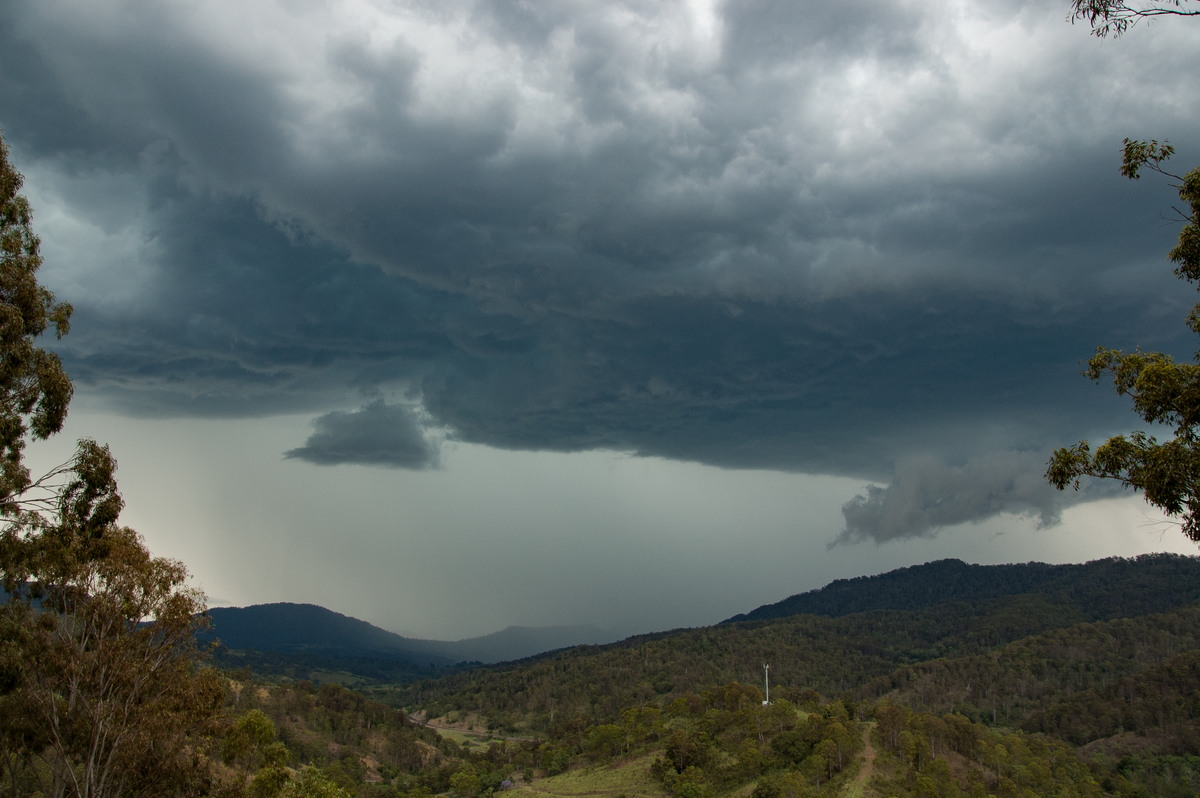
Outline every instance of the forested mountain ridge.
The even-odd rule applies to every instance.
[[[804,614],[642,635],[612,644],[574,647],[517,661],[460,669],[422,681],[365,687],[364,691],[404,712],[397,713],[336,685],[292,681],[272,686],[247,684],[234,690],[220,754],[229,779],[269,781],[276,755],[300,778],[323,779],[360,798],[431,795],[480,796],[507,788],[516,796],[597,794],[654,796],[965,795],[1194,796],[1200,777],[1200,604],[1200,571],[1195,558],[1164,556],[1098,561],[1080,566],[1006,566],[984,573],[1014,577],[1006,589],[997,578],[970,584],[978,566],[943,561],[888,575],[891,585],[920,585],[956,572],[963,591],[930,591],[911,599],[918,606],[840,614]],[[377,654],[403,638],[377,630],[362,638],[348,632],[369,625],[310,606],[298,612],[341,624],[349,637],[328,639]],[[277,656],[319,666],[320,645],[284,629],[273,635],[234,641],[293,648]],[[837,586],[844,606],[869,605],[878,579],[866,578]],[[412,729],[408,712],[484,736],[437,740],[429,729]],[[597,792],[588,774],[631,769],[638,785]],[[264,712],[275,741],[244,753],[239,729],[262,727]],[[770,663],[772,703],[763,705],[763,663]],[[321,632],[320,624],[309,622],[306,634]]]
[[[941,659],[983,655],[1028,636],[1099,621],[1136,617],[1189,604],[1200,596],[1200,561],[1189,557],[1155,556],[1123,561],[1101,560],[1067,572],[1054,591],[934,604],[913,610],[875,610],[839,616],[797,615],[774,620],[740,622],[640,636],[605,646],[572,649],[527,661],[475,669],[431,681],[393,688],[391,699],[409,708],[426,710],[433,716],[470,706],[498,728],[544,729],[568,714],[593,719],[610,717],[625,706],[661,700],[728,682],[760,683],[763,663],[770,663],[772,676],[782,690],[814,690],[825,695],[844,695],[902,668]],[[872,580],[853,580],[857,591],[870,591]],[[1040,571],[1016,565],[1016,573]],[[1043,585],[1054,583],[1042,580],[1026,580]]]
[[[864,613],[916,612],[896,625],[896,634],[910,639],[879,640],[862,630],[868,619],[809,630],[813,635],[850,635],[862,648],[844,655],[854,661],[869,660],[872,652],[891,651],[883,660],[862,667],[877,676],[889,668],[938,656],[966,654],[1060,625],[1163,611],[1200,598],[1200,558],[1162,554],[1128,559],[1112,558],[1079,565],[1020,564],[992,566],[970,565],[957,560],[943,560],[872,576],[840,581],[724,621],[722,625],[761,622],[810,614],[834,619]],[[542,656],[582,640],[604,640],[602,631],[586,627],[512,628],[491,635],[454,642],[407,638],[316,605],[277,603],[240,608],[209,609],[211,629],[201,634],[204,641],[220,640],[216,661],[227,667],[251,667],[255,672],[322,681],[332,677],[348,683],[407,681],[435,677],[444,669],[473,662],[495,663]],[[620,648],[649,642],[665,632],[607,645]],[[907,631],[917,617],[927,617],[922,629]],[[713,678],[745,678],[738,674],[723,673]]]
[[[1146,606],[1139,614],[1164,610],[1200,597],[1200,557],[1163,553],[1129,558],[1106,558],[1082,564],[1052,564],[1033,562],[1022,564],[974,565],[955,559],[946,559],[894,570],[878,575],[836,580],[821,588],[796,595],[729,618],[724,623],[777,619],[805,613],[835,617],[880,609],[914,610],[955,601],[976,601],[1020,594],[1039,593],[1055,596],[1055,600],[1085,609],[1111,604],[1110,586],[1115,580],[1140,593]],[[1098,609],[1097,618],[1108,616],[1108,610]]]
[[[427,652],[421,645],[422,641],[409,639],[382,629],[366,622],[311,604],[275,603],[238,608],[214,608],[207,610],[211,627],[200,635],[203,641],[216,640],[229,649],[302,653],[338,654],[349,657],[384,657],[400,659],[425,666],[442,666],[452,664],[453,660]]]
[[[610,641],[612,636],[591,626],[511,627],[489,635],[455,641],[410,638],[381,629],[369,623],[312,604],[272,603],[245,607],[214,608],[207,611],[210,626],[197,636],[203,643],[219,642],[219,660],[228,665],[248,664],[258,672],[297,673],[304,675],[324,667],[344,670],[366,678],[402,679],[428,675],[429,671],[470,662],[486,663],[517,659],[572,645]]]
[[[948,601],[914,609],[875,610],[833,617],[809,614],[644,635],[604,646],[582,646],[520,661],[473,668],[416,684],[369,688],[389,704],[494,738],[456,737],[453,745],[409,726],[412,721],[337,685],[242,686],[233,693],[233,727],[221,745],[225,762],[264,781],[272,774],[262,755],[239,753],[238,730],[264,712],[293,766],[319,765],[318,776],[357,796],[482,796],[499,790],[522,796],[578,795],[703,796],[1014,796],[1194,796],[1200,777],[1200,622],[1195,580],[1166,559],[1150,558],[1112,566],[1107,560],[1083,566],[1114,577],[1101,592],[1093,579],[1072,575],[1064,589]],[[763,703],[762,664],[771,665],[771,705]],[[629,786],[598,788],[591,780],[611,777]]]
[[[1200,588],[1196,558],[1165,555],[1072,566],[1004,566],[988,574],[1017,576],[1008,589],[995,578],[957,592],[934,589],[914,599],[916,609],[878,609],[839,615],[806,614],[644,635],[606,646],[576,648],[533,659],[464,671],[444,678],[382,690],[378,695],[400,706],[494,731],[545,740],[535,749],[503,748],[512,761],[532,761],[531,772],[548,776],[574,765],[624,767],[622,758],[647,753],[656,757],[642,776],[659,782],[662,792],[624,792],[637,795],[870,796],[1194,796],[1200,788]],[[944,560],[891,577],[893,586],[943,573],[971,574],[976,567]],[[840,587],[841,597],[869,605],[875,580],[867,578]],[[544,784],[516,795],[578,794],[567,780],[561,793]],[[770,663],[772,705],[761,704],[764,663]]]
[[[1088,691],[1106,692],[1122,681],[1158,667],[1180,656],[1200,651],[1200,603],[1163,613],[1101,622],[1087,622],[1039,633],[979,654],[933,660],[899,668],[886,676],[871,681],[852,693],[857,700],[885,698],[920,711],[939,713],[954,712],[1007,725],[1027,727],[1034,716],[1041,716],[1054,704]]]

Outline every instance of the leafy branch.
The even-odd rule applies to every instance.
[[[1102,38],[1112,35],[1115,39],[1125,33],[1131,26],[1144,19],[1162,16],[1200,16],[1200,9],[1192,5],[1185,5],[1189,0],[1159,0],[1149,3],[1128,3],[1124,0],[1072,0],[1072,8],[1071,21],[1084,20],[1091,26],[1093,35]]]

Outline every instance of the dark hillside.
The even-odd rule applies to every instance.
[[[717,684],[733,682],[761,684],[763,663],[771,664],[772,684],[781,696],[810,689],[829,696],[843,695],[903,667],[943,658],[987,655],[991,650],[1028,636],[1087,622],[1074,608],[1051,604],[1036,596],[1014,596],[973,604],[950,604],[918,611],[871,612],[835,618],[806,615],[766,622],[731,624],[639,637],[608,646],[573,649],[522,662],[478,668],[392,690],[389,700],[414,711],[422,708],[433,718],[454,710],[468,710],[489,719],[497,728],[544,730],[557,718],[579,716],[594,722],[610,722],[623,707],[667,700]]]
[[[1053,589],[980,599],[950,601],[914,609],[875,610],[832,617],[809,614],[647,635],[605,646],[577,648],[526,661],[476,669],[391,690],[388,700],[408,708],[426,710],[431,718],[457,709],[479,714],[499,728],[542,730],[564,717],[580,716],[594,722],[612,718],[624,707],[670,699],[714,685],[735,682],[761,684],[763,663],[770,663],[773,684],[782,692],[813,690],[828,696],[845,695],[905,667],[934,661],[977,656],[985,666],[992,651],[1030,636],[1113,619],[1135,618],[1157,608],[1172,609],[1195,600],[1200,590],[1200,560],[1188,557],[1165,556],[1099,561],[1077,566],[988,566],[981,572],[991,577],[991,590],[999,589],[1004,576],[1012,576],[1020,588],[1039,584]],[[945,580],[962,585],[970,596],[982,590],[969,577],[978,567],[945,561],[889,574],[883,583],[896,589],[914,580],[931,588],[916,603],[932,602],[934,595],[955,595],[932,586],[934,573],[961,575]],[[876,603],[873,578],[842,582],[838,588],[851,606]],[[1061,697],[1074,688],[1063,687],[1053,695]],[[980,704],[978,716],[993,706]],[[873,694],[880,695],[893,688],[887,685]]]
[[[1073,605],[1095,620],[1115,616],[1115,611],[1135,615],[1162,611],[1200,599],[1200,557],[1166,554],[1153,554],[1132,558],[1109,558],[1082,564],[1055,565],[1040,563],[997,565],[971,565],[956,559],[942,560],[871,576],[837,580],[822,588],[797,595],[728,619],[725,623],[776,619],[801,614],[811,614],[835,617],[881,609],[917,610],[949,602],[976,601],[1029,593],[1051,594],[1055,602]],[[1120,583],[1124,595],[1115,595],[1113,587]]]
[[[439,723],[504,738],[474,746],[487,761],[440,766],[406,786],[444,791],[471,769],[491,784],[519,773],[539,779],[609,762],[618,769],[631,756],[646,758],[665,795],[691,793],[687,779],[699,780],[704,795],[747,794],[755,780],[764,796],[820,787],[826,794],[897,795],[935,794],[1183,796],[1200,783],[1200,760],[1191,754],[1200,742],[1197,695],[1200,612],[1197,558],[1164,556],[1094,562],[1077,566],[972,566],[950,560],[832,586],[848,607],[882,603],[874,591],[895,596],[910,588],[915,609],[879,609],[832,616],[807,614],[645,635],[603,646],[582,646],[517,661],[436,674],[435,679],[368,688],[374,697]],[[327,726],[339,734],[337,745],[357,746],[373,738],[372,725],[311,711],[291,701],[285,714],[263,702],[286,743],[313,761],[319,759]],[[403,768],[424,761],[431,748],[404,743],[395,749]],[[352,766],[369,778],[392,778],[368,756]],[[297,638],[274,634],[254,639],[255,644],[297,645]],[[763,663],[770,663],[772,704],[762,704]],[[540,795],[580,794],[547,782],[531,791]],[[318,695],[345,702],[345,693],[326,685]],[[311,649],[279,657],[318,657]]]
[[[353,658],[368,658],[401,660],[426,667],[445,666],[453,663],[448,658],[423,650],[422,641],[411,640],[350,617],[310,604],[277,603],[241,608],[215,608],[208,611],[213,627],[202,639],[210,640],[215,638],[228,649]]]
[[[1153,737],[1164,753],[1172,755],[1193,755],[1200,747],[1200,650],[1190,650],[1142,670],[1133,670],[1117,679],[1108,679],[1032,713],[1022,724],[1026,730],[1053,735],[1074,744],[1124,754],[1128,752],[1130,737],[1134,735]]]
[[[363,621],[311,604],[274,603],[241,608],[215,608],[208,612],[212,627],[199,635],[202,643],[220,641],[213,660],[220,667],[237,670],[246,668],[261,675],[356,685],[373,682],[392,682],[428,678],[451,667],[516,659],[582,642],[607,642],[613,638],[606,633],[591,626],[513,627],[486,636],[455,641],[442,641],[407,638],[384,630]]]
[[[1157,667],[1178,656],[1200,649],[1200,606],[1194,605],[1164,613],[1100,622],[1087,622],[1039,633],[980,654],[936,659],[905,667],[869,683],[854,694],[856,698],[892,700],[919,711],[937,713],[959,712],[973,718],[1010,725],[1023,725],[1056,703],[1073,700],[1077,693],[1113,691],[1123,679]],[[1038,729],[1050,722],[1038,721]]]

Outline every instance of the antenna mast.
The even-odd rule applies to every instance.
[[[764,664],[765,700],[762,702],[765,707],[770,704],[769,693],[769,664]]]

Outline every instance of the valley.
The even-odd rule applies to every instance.
[[[644,635],[602,645],[577,646],[497,664],[432,665],[399,681],[372,675],[360,660],[325,652],[340,668],[326,684],[265,671],[240,672],[280,730],[282,741],[307,739],[319,725],[287,732],[298,716],[281,710],[276,695],[314,695],[398,713],[429,755],[414,773],[371,764],[380,758],[332,722],[325,725],[342,767],[363,775],[350,794],[401,796],[440,793],[467,797],[500,791],[529,796],[858,796],[1195,795],[1200,778],[1200,621],[1200,559],[1172,554],[1067,565],[977,566],[947,560],[827,586],[714,626]],[[763,663],[771,665],[771,703],[764,704]],[[309,753],[310,762],[330,767],[329,756]],[[229,708],[234,714],[252,707],[242,701]],[[356,693],[337,684],[352,676]]]

